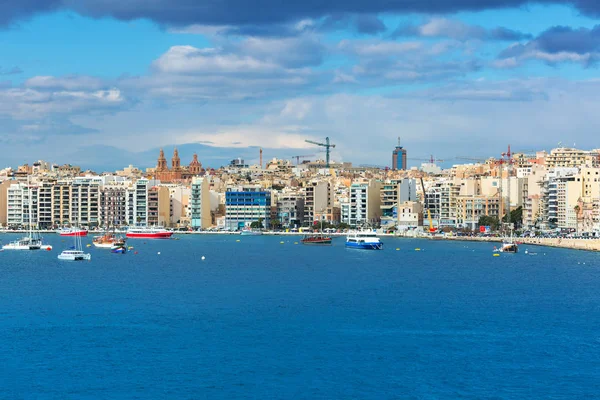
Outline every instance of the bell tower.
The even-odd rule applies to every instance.
[[[159,171],[167,171],[168,169],[167,165],[167,161],[165,157],[163,149],[160,149],[160,151],[159,158],[158,158],[156,170]]]
[[[175,148],[174,151],[172,161],[172,170],[175,171],[180,170],[181,167],[180,162],[180,157],[179,157],[177,148]]]

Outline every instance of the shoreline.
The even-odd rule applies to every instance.
[[[600,239],[580,239],[558,238],[532,238],[516,238],[514,239],[522,245],[560,248],[585,251],[600,252]],[[419,239],[449,241],[485,242],[496,243],[502,242],[502,238],[498,237],[479,237],[457,236],[441,236],[435,237],[416,235],[403,235],[395,234],[377,233],[377,236],[404,239]],[[240,235],[240,232],[233,232],[223,231],[219,232],[197,231],[174,231],[174,235]],[[280,232],[264,231],[262,234],[266,236],[301,236],[311,233],[293,232]],[[0,234],[10,234],[27,233],[29,230],[0,230]],[[106,231],[88,231],[88,236],[96,236],[104,234]],[[35,232],[43,234],[57,234],[56,230],[43,230]],[[332,237],[339,237],[346,236],[348,233],[336,233],[327,233]],[[126,232],[116,232],[123,234]]]

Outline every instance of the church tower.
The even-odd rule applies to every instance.
[[[189,165],[189,170],[190,174],[195,175],[199,175],[201,170],[202,164],[198,161],[198,157],[196,153],[195,155],[194,153],[192,162]]]
[[[165,157],[163,149],[160,150],[159,158],[158,158],[156,170],[159,171],[167,171],[168,169],[167,165],[167,161]]]
[[[172,160],[172,170],[175,171],[179,170],[181,169],[180,160],[177,148],[175,148]]]

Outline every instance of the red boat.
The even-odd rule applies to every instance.
[[[173,235],[173,231],[162,228],[152,227],[135,227],[133,228],[129,228],[126,234],[126,238],[136,238],[159,239],[168,239]]]
[[[301,239],[301,243],[304,244],[325,245],[330,245],[332,242],[332,238],[324,235],[319,234],[317,235],[308,235]]]
[[[57,231],[61,237],[62,236],[79,236],[84,237],[82,236],[87,236],[88,232],[87,230],[79,228],[62,228]]]

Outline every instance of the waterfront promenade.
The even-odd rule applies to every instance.
[[[515,240],[525,245],[543,246],[578,250],[595,251],[600,251],[600,239],[579,239],[557,238],[515,238]],[[485,237],[449,236],[432,238],[426,235],[407,235],[378,233],[378,236],[384,237],[405,238],[417,238],[437,240],[471,241],[497,243],[503,242],[501,237]],[[175,231],[175,234],[192,235],[239,235],[239,232],[221,231]],[[302,236],[308,233],[298,232],[287,232],[263,231],[263,235],[290,236]],[[1,230],[0,233],[27,233],[27,230]],[[104,231],[90,231],[89,236],[103,235]],[[346,236],[347,233],[336,232],[327,234],[331,236]],[[55,234],[56,230],[45,230],[43,231],[36,231],[45,234]]]

